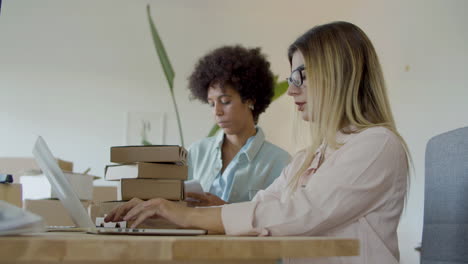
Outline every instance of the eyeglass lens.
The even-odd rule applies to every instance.
[[[290,82],[296,86],[299,87],[302,85],[302,76],[300,70],[297,70],[291,73]]]
[[[297,87],[301,87],[303,83],[304,77],[301,72],[305,69],[304,66],[301,66],[291,72],[291,76],[288,78],[287,79],[289,85],[293,84]]]

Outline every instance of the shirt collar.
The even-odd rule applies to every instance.
[[[245,155],[249,162],[253,160],[259,151],[265,140],[265,136],[263,131],[260,127],[256,126],[257,133],[253,136],[247,140],[246,145],[245,145],[241,148],[240,152]],[[225,134],[223,130],[221,130],[216,137],[215,143],[218,150],[221,149]]]
[[[223,146],[222,145],[224,138],[225,133],[224,132],[221,128],[220,130],[217,134],[215,141],[216,148],[219,149]]]

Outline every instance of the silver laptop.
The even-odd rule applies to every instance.
[[[85,230],[90,233],[99,234],[120,234],[143,235],[202,235],[207,233],[206,230],[196,229],[150,229],[128,228],[104,228],[96,227],[77,196],[68,180],[63,173],[43,138],[39,136],[33,148],[33,154],[39,166],[48,179],[51,185],[51,188],[55,191],[61,202],[70,215],[76,226]]]

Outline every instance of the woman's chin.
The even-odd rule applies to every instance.
[[[235,134],[235,132],[229,127],[223,127],[224,134],[229,135]]]

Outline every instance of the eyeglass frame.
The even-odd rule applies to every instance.
[[[302,71],[305,70],[305,66],[303,65],[301,65],[293,71],[291,73],[290,77],[286,78],[286,80],[290,86],[291,84],[295,85],[297,87],[301,87],[303,85],[304,77],[302,74]],[[300,77],[300,83],[298,84],[294,83],[294,79],[292,77],[295,72],[298,72]]]

